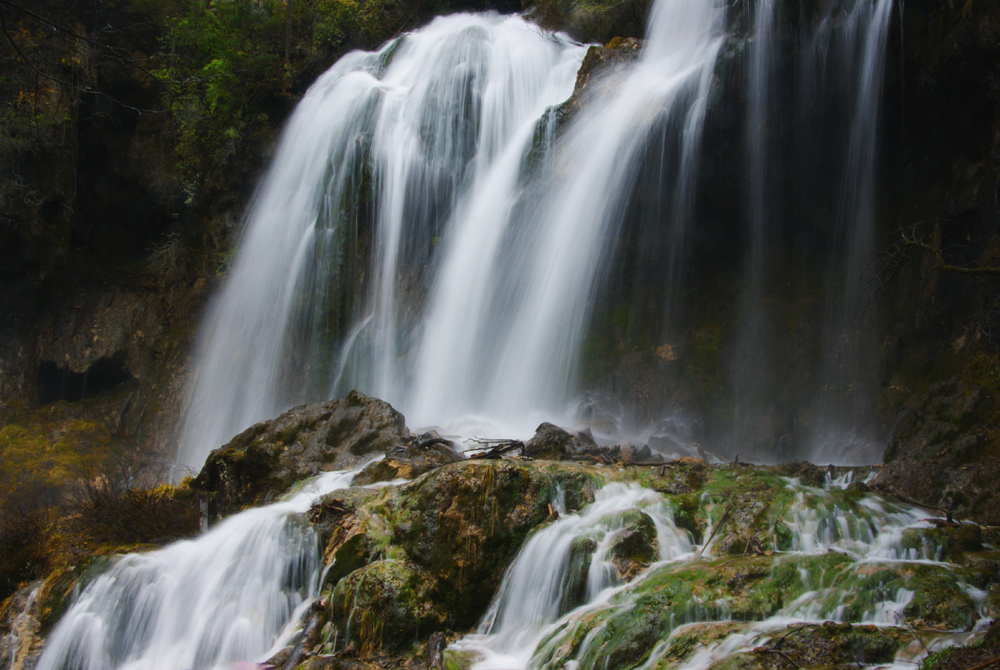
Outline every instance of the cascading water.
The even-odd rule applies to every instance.
[[[179,463],[198,468],[208,452],[251,423],[271,417],[291,405],[354,386],[408,409],[405,392],[411,371],[397,359],[412,349],[424,276],[440,246],[474,265],[444,271],[445,281],[463,283],[471,293],[436,318],[447,321],[449,328],[472,329],[466,309],[484,309],[478,291],[491,281],[490,265],[518,191],[529,150],[545,153],[548,109],[569,97],[584,50],[515,17],[458,15],[437,19],[427,27],[393,41],[376,53],[349,53],[313,85],[290,120],[273,163],[253,205],[226,286],[213,303],[200,336],[194,377],[180,440]],[[437,380],[447,380],[450,369],[432,371]]]
[[[890,0],[831,3],[817,25],[804,25],[798,63],[784,61],[776,2],[756,2],[746,81],[721,83],[722,60],[726,8],[713,0],[659,0],[653,7],[639,61],[588,87],[567,124],[557,107],[571,94],[584,49],[517,18],[463,15],[442,18],[371,53],[352,53],[340,61],[311,88],[296,111],[252,207],[229,276],[202,326],[177,461],[193,469],[236,432],[295,404],[340,395],[353,388],[391,401],[418,427],[435,425],[455,433],[528,437],[540,420],[573,423],[580,397],[617,388],[626,406],[637,394],[634,367],[619,380],[614,366],[640,347],[652,352],[647,369],[687,357],[651,382],[660,388],[684,384],[632,419],[616,418],[620,436],[652,434],[649,426],[667,416],[691,426],[706,423],[712,447],[766,460],[804,456],[834,462],[875,460],[871,406],[878,366],[872,331],[861,327],[863,265],[875,246],[874,184],[879,106]],[[707,179],[727,170],[717,156],[722,126],[707,112],[745,85],[742,132],[747,177],[733,199],[745,205],[714,245],[740,262],[738,307],[694,329],[683,320],[699,310],[706,225],[720,226]],[[790,230],[824,249],[822,261],[798,260],[806,275],[781,277],[784,286],[801,283],[815,305],[796,313],[775,316],[773,267],[797,252],[776,248]],[[799,76],[800,149],[790,148],[779,129],[790,71]],[[821,330],[802,329],[809,343],[792,342],[780,322],[824,321]],[[729,390],[720,392],[705,378],[730,377]],[[726,249],[731,234],[746,250]]]
[[[709,538],[701,548],[694,546],[688,533],[676,527],[668,504],[658,494],[633,484],[612,483],[599,491],[593,504],[536,532],[526,543],[507,572],[497,596],[476,632],[451,646],[453,653],[475,655],[474,670],[529,668],[540,670],[612,667],[652,668],[687,657],[680,667],[704,669],[725,658],[754,649],[797,630],[838,622],[895,627],[911,636],[906,610],[917,593],[907,575],[932,570],[972,602],[983,617],[983,592],[954,578],[952,565],[939,562],[904,539],[906,531],[917,532],[932,527],[918,510],[870,496],[856,502],[837,481],[817,488],[789,478],[786,489],[795,495],[789,514],[771,518],[789,538],[760,549],[758,556],[772,556],[764,569],[754,556],[714,555],[711,527],[703,531]],[[609,575],[602,549],[622,526],[616,522],[626,510],[641,510],[656,521],[660,559],[629,583],[592,575]],[[936,647],[967,639],[961,632],[951,636],[943,634],[900,647],[897,658],[907,665]],[[585,600],[566,599],[580,578],[579,550],[589,540],[594,548]],[[764,619],[752,619],[748,603],[766,604],[769,598],[786,603]],[[777,596],[743,591],[758,579],[773,579],[783,593]],[[740,560],[747,564],[726,580],[712,572]],[[691,654],[692,641],[680,639],[691,631],[703,649]],[[792,546],[786,553],[776,547],[785,540]],[[716,625],[724,633],[717,637],[708,633]]]
[[[877,134],[888,32],[893,0],[877,0],[873,4],[857,2],[848,20],[848,40],[862,43],[860,61],[856,67],[857,85],[834,233],[843,242],[835,247],[830,274],[831,281],[842,280],[842,290],[828,293],[825,332],[823,382],[833,389],[814,431],[812,457],[822,457],[833,451],[841,452],[840,462],[861,462],[879,458],[881,446],[872,433],[873,416],[872,407],[878,369],[876,345],[871,335],[877,307],[865,282],[866,266],[875,250],[877,226],[875,187]]]
[[[654,525],[659,560],[675,560],[693,550],[689,534],[675,527],[670,509],[658,494],[635,484],[612,483],[598,491],[595,501],[578,514],[566,516],[531,537],[519,553],[518,558],[505,575],[498,594],[479,627],[477,635],[464,640],[462,646],[487,655],[488,659],[484,667],[525,667],[543,630],[572,608],[595,600],[607,589],[620,583],[608,554],[614,539],[621,536],[628,512],[640,512]]]
[[[320,561],[317,540],[311,526],[301,516],[317,496],[349,485],[357,471],[325,473],[286,501],[240,513],[229,518],[195,540],[179,542],[157,551],[126,555],[85,587],[50,635],[36,667],[40,670],[162,669],[167,670],[229,668],[234,661],[264,661],[295,613],[317,595]]]

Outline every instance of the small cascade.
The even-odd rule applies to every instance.
[[[931,526],[918,510],[873,496],[854,498],[843,489],[846,477],[820,488],[787,479],[787,491],[794,499],[770,520],[787,528],[792,537],[759,550],[761,559],[730,554],[714,556],[713,543],[697,552],[689,534],[676,528],[668,507],[660,496],[633,484],[609,484],[597,494],[595,502],[575,515],[566,516],[532,535],[507,572],[500,590],[477,633],[452,645],[452,652],[479,655],[473,669],[524,668],[547,670],[611,667],[657,668],[666,659],[684,659],[679,668],[706,668],[719,660],[760,648],[777,639],[827,625],[852,637],[860,655],[854,661],[863,662],[864,635],[879,635],[877,626],[896,630],[899,637],[913,637],[910,607],[919,606],[920,578],[948,584],[955,598],[978,613],[971,630],[983,630],[986,594],[956,577],[955,568],[905,540],[907,531],[915,537]],[[581,575],[573,560],[574,550],[590,540],[596,548],[588,572],[606,575],[602,544],[622,527],[608,522],[632,506],[656,519],[660,558],[629,582],[603,577],[588,583],[585,599],[566,602],[566,592]],[[969,639],[961,629],[952,633],[923,631],[913,644],[900,644],[897,659],[909,662],[936,647]],[[703,534],[714,536],[717,530],[709,526]],[[696,639],[703,648],[692,651]]]
[[[638,526],[648,524],[654,531],[650,536],[656,548],[654,560],[677,560],[693,551],[690,534],[675,527],[670,508],[659,494],[635,484],[610,483],[598,491],[593,502],[577,514],[567,515],[535,533],[530,537],[505,575],[497,595],[478,629],[478,635],[464,639],[460,646],[484,654],[487,660],[482,667],[510,667],[525,667],[542,631],[568,611],[601,598],[607,590],[622,583],[614,562],[614,546],[628,534],[639,532],[628,523]]]
[[[317,496],[349,485],[357,471],[325,473],[284,502],[235,514],[194,540],[178,542],[156,551],[126,555],[86,586],[50,635],[37,666],[39,670],[135,670],[153,668],[168,670],[227,668],[237,661],[261,661],[282,645],[278,638],[300,608],[315,597],[319,579],[320,557],[313,528],[301,516]]]
[[[11,624],[8,632],[0,638],[0,670],[21,670],[26,667],[34,646],[37,644],[40,625],[38,618],[37,597],[42,585],[39,582],[24,588],[11,599],[11,606],[19,609]]]
[[[872,499],[865,499],[858,505],[839,503],[822,494],[824,490],[793,485],[797,490],[795,503],[790,507],[791,517],[782,522],[790,530],[792,539],[791,550],[806,553],[818,553],[831,550],[841,551],[849,554],[859,561],[883,562],[890,561],[937,561],[939,557],[927,547],[905,547],[902,542],[904,530],[911,528],[930,528],[930,523],[925,520],[926,515],[914,508],[891,505]]]

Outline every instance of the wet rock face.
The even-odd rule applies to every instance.
[[[446,618],[443,610],[436,604],[434,596],[435,582],[426,571],[411,563],[398,560],[383,560],[368,565],[353,572],[337,584],[332,596],[332,620],[344,628],[343,632],[350,644],[354,644],[362,656],[369,656],[380,650],[403,651],[424,640],[427,636],[443,627]]]
[[[533,13],[537,21],[546,28],[568,32],[573,37],[582,42],[594,42],[605,43],[616,37],[635,38],[644,36],[645,30],[645,20],[652,3],[648,0],[624,0],[616,2],[611,0],[542,0],[534,4]]]
[[[246,506],[273,501],[297,482],[322,472],[353,467],[372,457],[405,443],[410,438],[401,414],[383,401],[367,397],[357,392],[352,392],[342,399],[297,407],[275,419],[252,426],[223,447],[212,452],[201,472],[192,483],[192,488],[213,493],[209,505],[210,515],[222,516]]]
[[[638,60],[642,45],[642,40],[630,37],[625,39],[616,38],[610,41],[607,46],[593,46],[588,50],[578,71],[573,95],[558,108],[558,119],[561,126],[565,126],[593,95],[612,93],[614,87],[602,88],[597,82],[623,72],[626,68]]]
[[[624,582],[631,580],[644,569],[657,560],[657,549],[656,530],[652,520],[648,515],[637,510],[631,510],[625,513],[624,526],[613,535],[609,549],[609,555],[620,580]]]
[[[389,559],[404,560],[420,573],[429,602],[447,615],[446,625],[453,630],[467,630],[483,615],[508,566],[532,528],[554,517],[550,505],[560,489],[569,509],[576,510],[592,500],[589,479],[578,465],[529,463],[507,460],[465,460],[444,465],[408,484],[380,489],[353,489],[331,493],[315,504],[310,515],[324,547],[325,563],[332,564],[325,583],[333,588],[365,566]],[[581,559],[589,559],[592,548],[581,550]],[[586,567],[582,567],[582,579],[586,579]]]
[[[426,568],[442,585],[441,599],[450,615],[452,626],[460,629],[474,624],[484,611],[499,585],[505,569],[519,549],[529,531],[550,516],[549,503],[554,499],[556,482],[540,469],[507,461],[485,462],[466,461],[447,466],[403,489],[395,506],[400,519],[393,529],[393,538],[414,562]]]
[[[1000,523],[1000,508],[995,504],[1000,490],[1000,451],[996,438],[998,409],[995,398],[980,384],[958,378],[933,384],[925,394],[899,413],[893,435],[885,455],[886,464],[872,484],[960,517],[992,525]]]

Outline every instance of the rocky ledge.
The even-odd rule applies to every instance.
[[[764,467],[733,463],[711,465],[694,456],[656,462],[640,446],[599,447],[590,436],[543,423],[532,440],[489,446],[464,459],[454,444],[437,434],[413,435],[400,414],[384,402],[354,392],[343,399],[298,408],[249,429],[215,452],[192,484],[166,493],[172,504],[194,508],[204,500],[212,517],[283,498],[303,481],[328,470],[356,470],[353,484],[318,497],[296,524],[306,528],[324,567],[294,636],[265,665],[283,668],[466,668],[493,654],[519,655],[524,663],[545,670],[701,667],[716,668],[842,667],[922,660],[931,649],[945,649],[924,660],[925,667],[954,667],[996,652],[999,632],[993,621],[1000,610],[1000,529],[944,517],[872,488],[888,478],[884,467],[836,468],[800,463]],[[114,564],[105,547],[78,548],[72,562],[15,595],[0,612],[9,634],[3,641],[4,652],[29,668],[54,624],[82,590]],[[117,545],[117,551],[150,550],[151,545]]]

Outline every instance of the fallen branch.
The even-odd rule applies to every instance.
[[[504,454],[519,450],[524,455],[524,443],[519,440],[503,440],[493,441],[481,440],[476,437],[473,441],[484,444],[491,444],[483,452],[470,454],[468,452],[476,450],[467,450],[466,453],[470,459],[500,459]]]
[[[698,555],[701,556],[706,548],[707,548],[714,537],[719,528],[725,524],[732,510],[734,503],[730,503],[725,510],[718,523],[713,526],[712,532],[706,541],[698,551]]]
[[[976,665],[966,669],[967,670],[982,670],[996,663],[1000,662],[1000,656],[991,659],[985,662]]]
[[[786,653],[780,650],[766,647],[758,647],[753,649],[753,653],[768,654],[775,654],[780,656],[797,668],[802,668],[802,666],[793,659]]]

